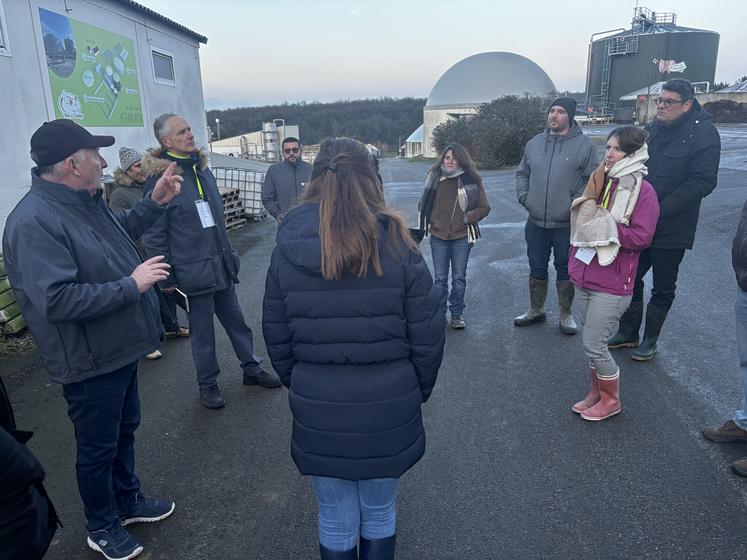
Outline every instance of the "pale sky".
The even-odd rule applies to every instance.
[[[207,109],[311,101],[388,97],[426,97],[441,74],[462,58],[484,51],[509,51],[528,57],[544,68],[559,90],[584,91],[589,38],[593,33],[622,27],[629,29],[636,1],[610,0],[357,0],[137,0],[144,5],[207,37],[208,45],[201,45],[200,54],[205,98]],[[747,73],[747,0],[641,0],[639,4],[657,12],[677,12],[679,26],[711,30],[721,34],[715,81],[732,83]]]

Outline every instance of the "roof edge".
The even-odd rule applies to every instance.
[[[196,39],[203,44],[207,44],[208,38],[192,30],[138,3],[133,0],[115,0],[120,4],[128,6],[146,15],[154,18],[164,23],[173,28],[189,35]]]

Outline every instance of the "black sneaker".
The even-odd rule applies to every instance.
[[[125,526],[134,523],[147,523],[159,521],[168,517],[175,511],[175,503],[168,500],[154,500],[145,498],[139,495],[134,503],[130,506],[126,512],[120,512],[119,517],[122,525]]]
[[[226,403],[217,385],[205,388],[200,388],[199,392],[200,394],[200,402],[206,407],[212,409],[216,409],[224,407]]]
[[[103,556],[109,560],[127,560],[137,557],[143,550],[143,548],[136,539],[132,536],[118,523],[112,529],[90,532],[87,539],[88,546],[95,551],[100,552]]]
[[[243,385],[258,385],[265,388],[276,388],[281,386],[282,384],[279,378],[274,374],[265,371],[260,368],[258,372],[251,374],[244,372],[243,375]]]

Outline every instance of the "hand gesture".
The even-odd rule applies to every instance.
[[[176,162],[172,162],[166,169],[156,183],[151,195],[153,201],[162,206],[168,203],[180,193],[183,178],[179,175],[174,175],[174,170],[176,166]]]
[[[143,293],[153,287],[153,285],[166,279],[169,275],[170,264],[163,262],[164,256],[160,255],[151,258],[140,264],[133,272],[131,276],[136,282],[139,292]]]

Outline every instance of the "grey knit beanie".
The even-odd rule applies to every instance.
[[[127,147],[121,147],[119,150],[119,155],[121,167],[125,172],[134,164],[142,160],[143,158],[143,154],[137,150],[133,148]]]

